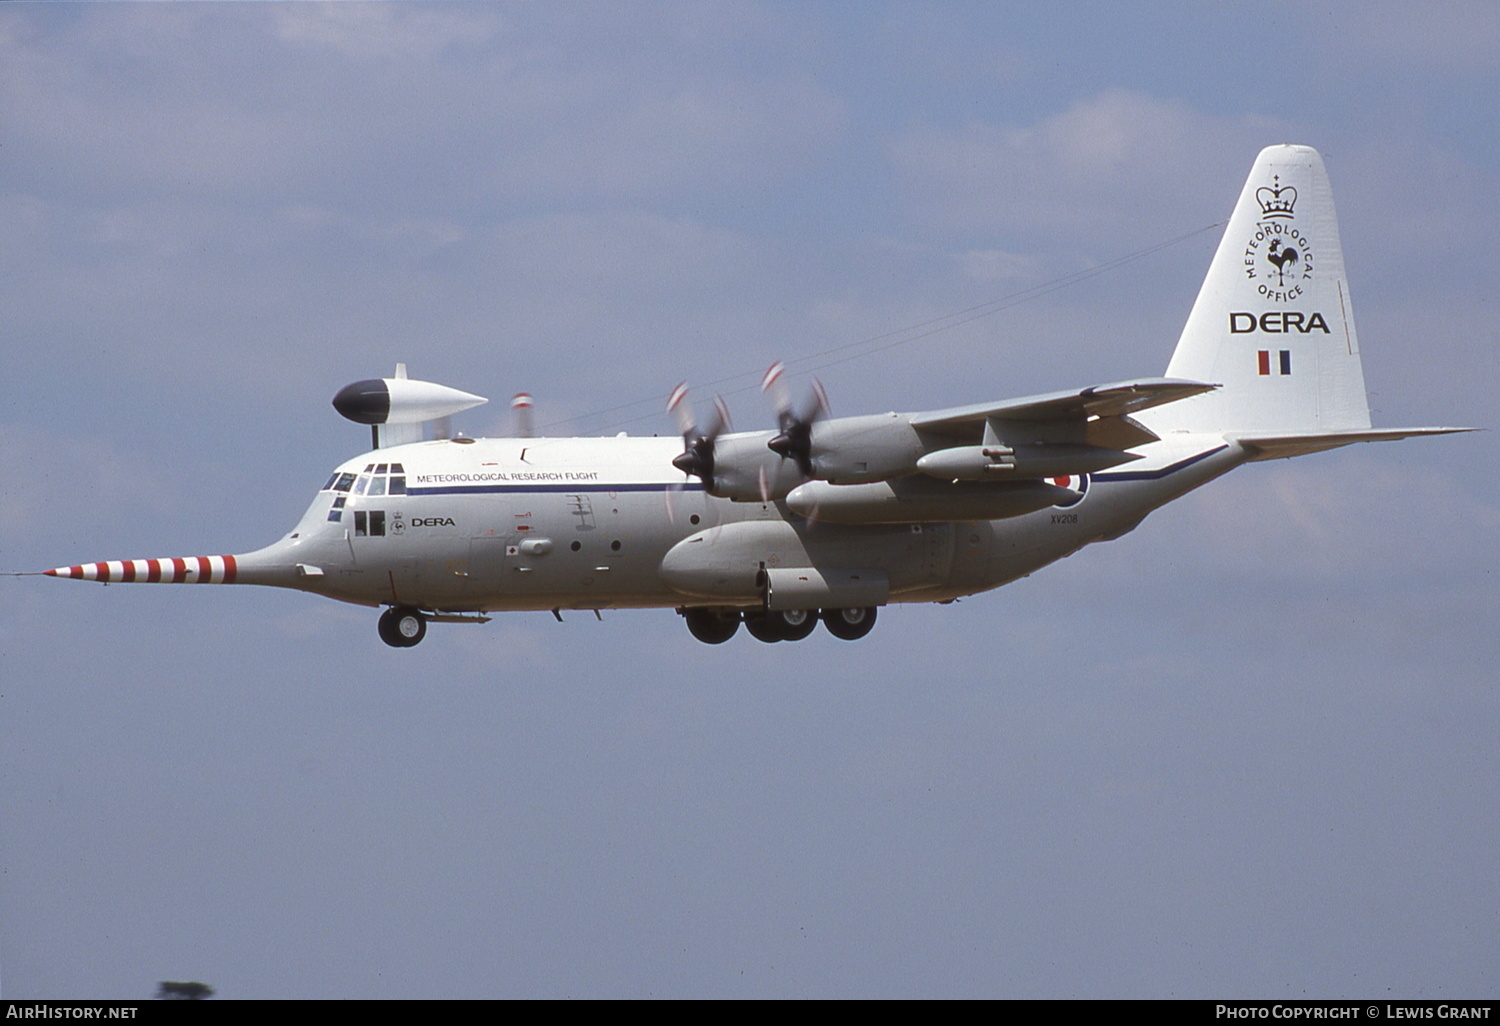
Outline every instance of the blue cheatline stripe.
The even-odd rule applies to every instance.
[[[419,496],[518,493],[564,493],[568,494],[599,493],[689,491],[704,491],[702,483],[602,484],[584,483],[553,485],[529,484],[487,485],[473,486],[408,487],[407,495]]]
[[[1091,479],[1095,482],[1110,482],[1158,480],[1227,449],[1229,445],[1221,445],[1215,448],[1154,471],[1142,471],[1092,474]]]
[[[1280,368],[1281,375],[1289,375],[1292,373],[1291,366],[1291,352],[1287,350],[1279,350]]]
[[[564,494],[680,491],[701,492],[705,487],[698,483],[604,484],[586,483],[548,485],[538,484],[502,484],[469,486],[409,487],[407,494],[414,496],[460,495],[477,494],[560,493]],[[1091,480],[1098,482],[1140,481],[1161,479],[1227,449],[1227,444],[1215,448],[1154,471],[1133,471],[1090,474]]]

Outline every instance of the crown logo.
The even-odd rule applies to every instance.
[[[1257,190],[1256,197],[1265,218],[1293,218],[1293,210],[1297,197],[1297,190],[1292,186],[1279,186],[1279,175],[1273,177],[1273,187],[1262,187]]]

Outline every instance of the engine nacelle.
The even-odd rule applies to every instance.
[[[806,479],[799,471],[795,461],[782,457],[768,449],[767,444],[775,432],[764,431],[752,433],[721,436],[715,441],[712,481],[707,490],[714,496],[744,502],[777,501]]]
[[[911,474],[928,447],[906,418],[894,413],[878,415],[850,417],[816,423],[813,428],[811,458],[814,479],[823,481],[850,484],[879,481]]]

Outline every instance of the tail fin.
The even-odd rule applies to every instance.
[[[1210,432],[1303,434],[1368,429],[1370,418],[1331,189],[1320,153],[1307,146],[1281,145],[1266,148],[1257,157],[1169,365],[1166,377],[1218,383],[1221,389],[1163,408],[1160,419],[1167,429]]]

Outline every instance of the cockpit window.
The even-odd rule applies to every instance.
[[[342,492],[348,492],[355,481],[355,475],[351,473],[336,474],[337,480],[330,485],[335,491]]]
[[[368,479],[365,475],[361,475],[356,482],[353,490],[355,495],[364,495],[367,486]]]
[[[399,463],[394,463],[390,465],[390,472],[393,474],[405,474],[403,464]]]
[[[366,494],[370,496],[380,496],[385,494],[387,478],[378,476],[370,479],[369,487]]]
[[[406,495],[406,478],[403,476],[391,476],[389,486],[389,494],[394,495]]]
[[[374,473],[378,475],[385,475],[387,472],[388,464],[380,464],[375,467]]]
[[[320,490],[324,491],[332,489],[339,476],[339,472],[335,471],[330,477],[327,482]]]

